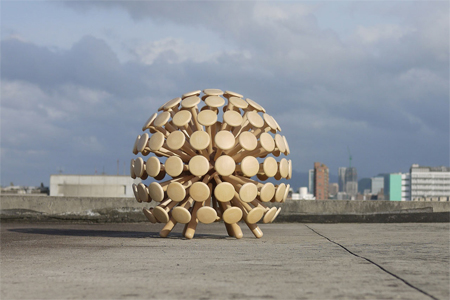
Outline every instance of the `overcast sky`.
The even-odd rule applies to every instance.
[[[339,167],[349,165],[347,146],[350,150],[359,178],[392,172],[407,172],[413,163],[431,166],[449,165],[449,1],[443,1],[273,1],[188,1],[138,1],[1,1],[1,184],[33,185],[48,184],[50,175],[61,171],[65,174],[117,173],[117,159],[120,166],[120,174],[128,173],[134,141],[144,122],[162,103],[193,90],[211,88],[235,91],[260,103],[278,122],[289,143],[295,172],[307,172],[316,160],[327,165],[335,176]]]

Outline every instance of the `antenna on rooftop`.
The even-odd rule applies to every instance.
[[[351,168],[352,155],[351,155],[350,151],[349,146],[347,146],[349,157],[349,167]]]

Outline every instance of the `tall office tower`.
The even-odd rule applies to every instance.
[[[349,195],[350,199],[355,199],[353,198],[357,196],[358,191],[357,172],[355,167],[348,167],[350,168],[346,168],[345,177],[345,190],[348,195]]]
[[[371,178],[371,194],[374,195],[378,194],[384,187],[384,177],[378,176],[379,177],[375,177]]]
[[[315,195],[314,194],[314,169],[310,169],[308,175],[308,190],[309,194]]]
[[[338,183],[329,183],[329,193],[330,199],[331,197],[336,198],[337,195],[339,191],[339,187]]]
[[[345,192],[345,173],[347,168],[345,167],[339,167],[338,172],[338,178],[339,192]]]
[[[314,166],[314,195],[317,201],[318,200],[325,200],[329,199],[329,194],[328,190],[329,182],[329,170],[327,166],[321,163],[315,161]]]

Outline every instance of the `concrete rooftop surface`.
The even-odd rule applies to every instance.
[[[450,299],[449,223],[329,224],[278,223],[259,225],[265,235],[257,240],[243,224],[244,238],[238,240],[227,236],[223,222],[199,226],[194,239],[188,240],[181,237],[182,226],[177,226],[168,238],[159,238],[159,232],[163,224],[137,223],[102,224],[39,223],[2,223],[1,228],[1,299],[289,299]]]

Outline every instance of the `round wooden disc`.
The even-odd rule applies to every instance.
[[[230,103],[235,107],[242,109],[246,109],[248,107],[248,103],[244,100],[240,98],[236,97],[230,97],[229,99],[229,103]]]
[[[157,202],[161,202],[164,198],[164,191],[162,187],[159,183],[155,182],[152,182],[148,187],[150,198]]]
[[[215,165],[215,169],[220,175],[224,176],[228,176],[232,174],[235,170],[236,164],[232,157],[226,155],[222,155],[216,160]]]
[[[155,126],[156,127],[161,127],[166,124],[169,119],[170,119],[171,115],[169,112],[162,112],[162,113],[158,115],[155,119],[153,123]]]
[[[142,177],[142,176],[144,173],[144,162],[142,158],[140,157],[139,157],[135,160],[134,165],[134,172],[137,177]]]
[[[255,207],[248,213],[246,219],[249,224],[254,224],[261,220],[261,219],[263,216],[265,211],[264,209],[259,207]]]
[[[257,139],[253,133],[247,131],[241,133],[238,138],[239,144],[246,150],[250,151],[256,149],[257,145]]]
[[[204,91],[203,89],[203,93],[206,95],[211,96],[219,96],[223,95],[223,91],[219,89],[206,89]]]
[[[134,171],[134,166],[135,160],[133,159],[131,159],[130,166],[130,174],[131,178],[136,179],[136,175]]]
[[[224,131],[219,131],[215,136],[214,141],[217,147],[223,150],[228,150],[234,147],[235,143],[235,138],[233,134],[229,131],[222,130]]]
[[[223,202],[227,202],[231,200],[234,196],[235,190],[234,186],[231,183],[227,182],[221,182],[215,187],[214,191],[214,195],[218,201]]]
[[[275,122],[273,117],[265,113],[264,112],[263,117],[266,123],[271,129],[271,130],[275,130],[275,131],[277,130],[277,126],[276,122]]]
[[[179,106],[177,105],[181,102],[181,98],[180,97],[176,97],[178,98],[175,98],[169,101],[165,104],[163,108],[165,109],[163,110],[165,110],[174,109],[172,108]]]
[[[225,91],[224,94],[225,97],[236,97],[241,98],[244,96],[235,92],[229,91]]]
[[[260,105],[254,101],[248,98],[245,99],[249,105],[250,106],[255,109],[255,110],[260,111],[265,113],[266,112],[264,108]]]
[[[204,131],[195,131],[191,136],[189,141],[192,148],[196,150],[203,150],[207,148],[210,143],[211,139],[208,133]]]
[[[184,94],[182,96],[183,99],[188,97],[195,96],[199,96],[201,92],[201,90],[194,90],[196,91],[192,91]]]
[[[254,184],[249,182],[242,185],[239,191],[239,196],[242,201],[246,202],[250,202],[254,200],[257,196],[258,192],[257,186]]]
[[[146,186],[142,183],[139,183],[137,186],[137,190],[139,197],[140,200],[144,202],[149,202],[149,196],[147,192]]]
[[[287,184],[284,195],[282,201],[283,202],[285,202],[288,196],[290,188],[290,184]]]
[[[138,202],[142,202],[142,201],[139,196],[137,188],[137,185],[133,183],[132,186],[132,188],[135,198]]]
[[[277,130],[280,131],[282,131],[280,127],[275,118],[273,119],[277,126]]]
[[[247,113],[247,118],[249,122],[252,126],[256,128],[260,128],[264,126],[264,121],[262,117],[256,112],[254,111],[252,111]]]
[[[178,127],[182,127],[188,124],[192,117],[192,115],[190,111],[186,110],[182,110],[182,111],[177,112],[173,117],[172,121],[174,125],[175,125]]]
[[[165,170],[168,175],[174,178],[178,176],[182,173],[184,165],[183,161],[177,156],[172,156],[168,158],[165,163]]]
[[[267,182],[269,183],[264,184],[260,191],[260,200],[264,202],[270,202],[273,198],[275,194],[275,187],[273,183]]]
[[[133,148],[132,153],[134,154],[138,154],[137,146],[140,140],[141,136],[142,135],[138,135],[133,146]]]
[[[200,102],[201,101],[199,97],[197,96],[193,96],[183,99],[183,101],[181,103],[181,105],[182,107],[187,109],[190,108],[197,106]]]
[[[161,164],[158,158],[153,156],[149,158],[148,157],[146,164],[146,171],[149,176],[154,177],[158,175],[160,173],[161,169]]]
[[[214,111],[210,110],[203,110],[205,111],[201,111],[198,115],[198,121],[201,125],[206,126],[211,126],[215,124],[217,120],[217,115]]]
[[[282,178],[286,178],[289,174],[289,164],[287,160],[288,159],[283,158],[280,160],[279,171],[280,169],[280,174]]]
[[[286,185],[283,183],[282,183],[277,187],[275,195],[275,201],[277,202],[281,202],[283,199],[286,188]]]
[[[165,140],[165,139],[164,135],[160,132],[156,132],[156,133],[152,135],[148,143],[149,147],[151,151],[157,151],[161,149],[164,144]]]
[[[222,218],[225,223],[232,224],[239,222],[242,219],[243,213],[241,209],[237,207],[230,207],[225,210],[222,216]]]
[[[200,222],[204,224],[210,224],[214,222],[217,218],[217,213],[213,208],[208,206],[205,206],[198,209],[197,213],[197,217]]]
[[[225,104],[225,100],[221,97],[217,96],[210,96],[205,99],[205,104],[210,107],[215,107],[215,108],[223,106]]]
[[[241,162],[241,170],[242,172],[245,176],[250,177],[254,176],[258,173],[259,169],[260,166],[258,161],[255,157],[251,156],[246,156]]]
[[[209,162],[204,156],[200,155],[195,155],[197,156],[192,157],[189,162],[189,169],[190,173],[196,176],[202,176],[206,174],[209,170],[210,165]]]
[[[138,152],[142,152],[145,148],[146,147],[148,142],[149,136],[147,133],[144,133],[140,138],[137,144],[137,150]]]
[[[166,223],[169,222],[170,218],[168,214],[164,209],[159,206],[158,206],[154,208],[152,213],[157,220],[162,223]]]
[[[274,140],[270,134],[263,132],[260,136],[260,141],[261,147],[263,147],[265,151],[271,152],[273,151],[275,147],[275,143]]]
[[[209,188],[205,183],[201,182],[195,182],[189,189],[189,194],[195,201],[200,202],[206,201],[211,195],[211,192]]]
[[[292,178],[293,167],[292,169],[292,161],[290,160],[288,161],[289,169],[288,176],[285,178],[290,179]]]
[[[281,211],[281,207],[280,206],[277,210],[276,214],[274,216],[270,222],[271,223],[275,220]]]
[[[186,194],[185,187],[184,189],[183,185],[178,182],[172,182],[168,185],[167,190],[167,194],[169,198],[176,202],[180,202],[181,201],[185,198]]]
[[[268,157],[264,160],[263,165],[263,170],[266,176],[271,177],[275,176],[278,170],[278,165],[276,160],[272,157]]]
[[[166,173],[167,172],[163,171],[161,172],[156,176],[154,178],[159,181],[163,180],[165,178],[166,174]]]
[[[286,146],[285,146],[283,137],[279,134],[275,134],[275,140],[276,146],[280,151],[280,152],[284,153],[286,150]]]
[[[273,207],[269,209],[265,214],[263,218],[263,223],[270,223],[274,217],[277,212],[277,208],[275,207]]]
[[[157,222],[155,217],[153,215],[151,211],[145,208],[143,208],[143,212],[144,214],[151,223],[155,223]]]
[[[189,222],[191,219],[191,215],[188,209],[187,209],[183,207],[174,207],[172,211],[172,216],[178,223],[185,224],[189,223]]]
[[[287,140],[285,136],[282,136],[285,146],[286,149],[284,153],[285,155],[289,155],[290,154],[290,150]]]
[[[157,113],[153,113],[155,114],[152,114],[149,118],[144,124],[142,128],[142,131],[144,131],[151,126],[151,125],[155,119],[157,115]]]
[[[168,135],[166,142],[168,147],[173,150],[177,150],[181,148],[184,144],[186,140],[185,134],[183,132],[179,131],[174,131]]]
[[[243,119],[240,113],[230,110],[228,111],[227,111],[223,114],[223,118],[224,122],[233,127],[236,127],[241,125]]]

